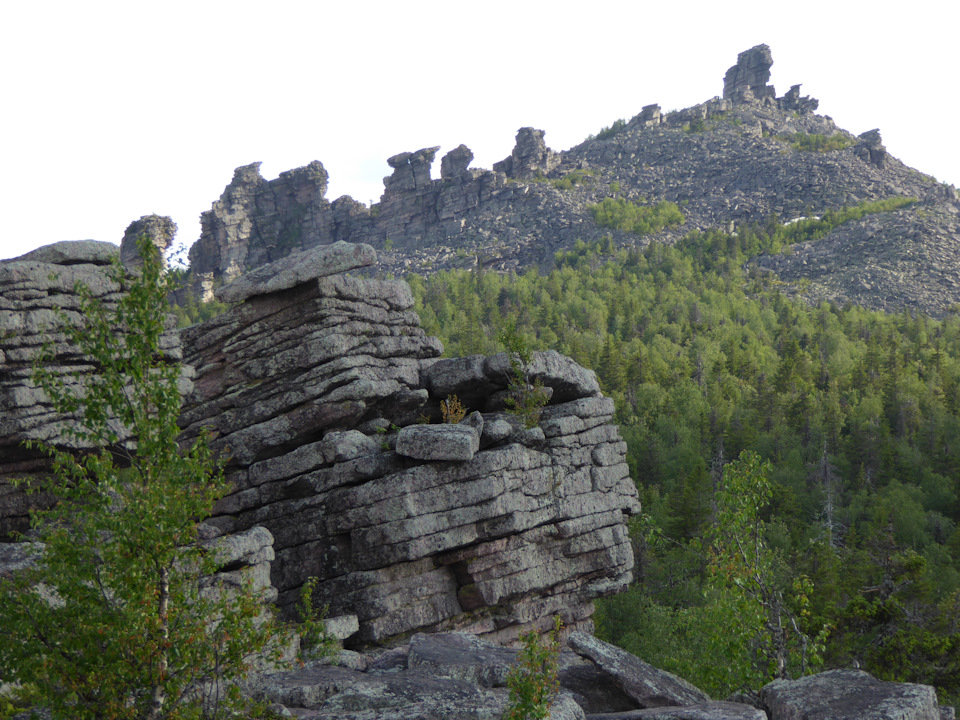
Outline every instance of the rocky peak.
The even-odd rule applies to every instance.
[[[462,144],[445,155],[441,160],[441,179],[450,180],[458,178],[467,172],[470,162],[475,158],[472,152],[466,145]]]
[[[739,102],[775,96],[775,91],[773,87],[767,85],[771,77],[770,69],[773,63],[771,49],[765,44],[761,44],[738,54],[737,64],[728,69],[724,77],[723,98]]]
[[[275,180],[267,181],[260,175],[259,162],[236,168],[231,182],[210,209],[201,215],[201,238],[189,249],[190,266],[195,269],[191,283],[195,293],[208,300],[211,296],[215,282],[231,282],[246,271],[316,244],[318,238],[331,236],[334,220],[329,203],[325,198],[329,176],[320,161],[314,161],[306,166],[281,173]]]
[[[163,268],[167,264],[165,254],[168,249],[173,243],[174,237],[177,231],[177,226],[170,217],[154,215],[143,216],[138,220],[131,222],[125,231],[120,249],[120,258],[123,265],[131,270],[142,266],[142,260],[137,244],[140,238],[144,236],[159,250]]]
[[[392,175],[384,178],[385,192],[395,191],[414,190],[429,187],[431,180],[431,165],[440,146],[430,147],[413,152],[404,152],[391,157],[387,161],[389,166],[395,170]]]
[[[547,147],[544,138],[545,131],[523,126],[517,133],[515,146],[510,156],[504,160],[494,164],[494,170],[505,173],[509,178],[526,178],[541,174],[545,175],[550,172],[560,164],[560,155]]]

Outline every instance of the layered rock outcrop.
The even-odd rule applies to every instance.
[[[233,491],[218,506],[210,522],[231,532],[263,524],[276,538],[273,576],[282,609],[289,613],[306,578],[318,576],[317,597],[335,613],[355,612],[361,624],[355,643],[375,643],[416,630],[462,629],[510,642],[526,627],[546,627],[552,614],[560,614],[571,628],[591,628],[592,599],[620,590],[629,580],[633,559],[623,520],[640,507],[625,462],[625,445],[612,425],[613,402],[601,395],[595,374],[554,353],[535,354],[528,372],[553,393],[537,427],[526,429],[504,406],[511,370],[507,356],[440,359],[440,341],[423,335],[407,284],[332,273],[369,260],[372,248],[321,247],[290,260],[301,273],[273,273],[290,281],[258,284],[246,278],[220,291],[221,297],[242,302],[217,318],[182,332],[188,360],[196,369],[195,388],[181,416],[186,437],[210,429],[215,447],[226,454]],[[475,413],[459,425],[422,425],[441,420],[440,402],[452,394]],[[332,253],[345,260],[336,268],[328,260]]]
[[[64,425],[70,418],[58,415],[45,394],[32,380],[33,366],[46,350],[50,363],[66,376],[82,377],[97,373],[97,367],[70,342],[64,332],[66,327],[80,322],[80,298],[76,291],[77,282],[87,287],[90,294],[110,307],[119,299],[120,288],[107,271],[119,252],[117,246],[104,242],[82,241],[54,243],[17,258],[0,262],[0,541],[29,528],[29,508],[45,505],[49,500],[42,495],[27,495],[24,488],[15,488],[12,479],[42,475],[49,471],[50,458],[40,451],[28,449],[23,443],[30,440],[43,442],[60,449],[76,451],[89,449],[64,433]],[[171,362],[182,358],[179,339],[172,325],[163,339],[163,348]]]

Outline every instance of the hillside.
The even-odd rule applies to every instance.
[[[258,163],[239,168],[221,197],[202,218],[202,236],[189,251],[194,292],[209,297],[212,287],[295,251],[340,240],[369,243],[380,251],[380,271],[395,274],[477,266],[499,271],[553,267],[555,253],[571,249],[577,240],[593,243],[609,235],[617,246],[644,245],[651,241],[671,243],[693,231],[720,229],[730,232],[775,218],[783,222],[890,197],[909,197],[918,201],[908,208],[851,222],[786,254],[756,258],[756,263],[802,290],[813,301],[828,299],[892,311],[914,307],[938,317],[960,301],[960,270],[954,261],[960,241],[960,200],[955,189],[904,165],[885,150],[878,129],[856,136],[836,126],[830,117],[816,114],[818,100],[800,95],[799,85],[779,97],[769,81],[773,55],[764,44],[743,52],[725,75],[722,96],[672,113],[650,104],[629,121],[619,119],[569,151],[555,152],[546,145],[544,131],[521,127],[512,154],[489,170],[469,168],[474,154],[463,144],[441,157],[439,180],[430,175],[439,147],[400,153],[387,160],[392,168],[379,203],[368,207],[346,196],[330,202],[325,197],[328,175],[320,162],[283,173],[274,181],[261,178]],[[646,205],[668,200],[680,209],[684,222],[644,236],[599,226],[590,207],[606,198]]]

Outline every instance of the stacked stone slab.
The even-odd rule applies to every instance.
[[[281,608],[289,614],[307,577],[319,577],[315,596],[335,614],[356,613],[361,629],[351,642],[376,643],[416,630],[464,629],[510,643],[526,628],[545,628],[556,613],[573,629],[591,627],[592,599],[618,591],[629,581],[633,560],[624,520],[639,509],[635,487],[628,475],[623,441],[612,424],[613,402],[601,395],[595,374],[555,353],[536,353],[528,371],[553,394],[536,428],[525,428],[503,408],[511,370],[507,356],[440,359],[440,341],[424,336],[406,283],[356,278],[337,271],[374,261],[368,246],[320,247],[291,259],[291,267],[264,270],[261,285],[251,276],[221,290],[220,298],[241,302],[216,319],[184,331],[182,338],[198,377],[181,420],[187,438],[207,428],[226,457],[233,492],[220,503],[211,521],[229,533],[262,524],[274,534],[277,559],[271,572]],[[440,402],[454,394],[474,413],[459,426],[440,427]],[[344,260],[338,265],[328,259],[333,251]]]
[[[64,331],[65,325],[80,322],[77,283],[86,286],[91,294],[109,306],[119,298],[119,287],[107,274],[108,266],[117,256],[120,248],[110,243],[91,241],[54,243],[17,258],[0,262],[0,540],[29,526],[29,508],[44,505],[48,500],[42,496],[29,496],[11,484],[13,479],[44,474],[49,469],[49,458],[40,451],[27,449],[23,444],[27,440],[41,441],[62,449],[84,450],[62,433],[65,418],[55,414],[46,396],[31,380],[33,366],[47,344],[52,355],[51,361],[66,376],[84,376],[97,370],[78,348],[68,343]],[[164,348],[171,360],[180,359],[179,338],[174,331],[164,337]]]

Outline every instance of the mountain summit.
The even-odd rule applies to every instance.
[[[818,240],[790,247],[787,254],[754,258],[756,265],[799,287],[811,301],[828,300],[893,311],[909,308],[940,316],[960,300],[960,201],[956,189],[904,165],[886,151],[878,129],[855,135],[837,127],[831,117],[817,114],[818,100],[801,94],[797,84],[780,97],[769,83],[773,59],[769,46],[759,45],[743,52],[723,76],[723,95],[683,110],[666,112],[651,103],[629,120],[618,120],[566,152],[548,148],[543,129],[520,128],[512,154],[488,170],[469,167],[474,154],[463,144],[442,156],[438,180],[430,174],[439,146],[399,153],[388,159],[393,174],[385,178],[381,201],[369,207],[346,196],[330,202],[325,198],[328,176],[320,161],[283,173],[276,180],[264,180],[256,163],[239,168],[222,195],[202,217],[202,235],[190,250],[192,288],[208,298],[215,283],[231,281],[248,270],[299,250],[340,240],[371,243],[379,252],[383,272],[431,272],[441,268],[478,266],[498,271],[551,267],[556,251],[568,249],[578,240],[590,243],[609,237],[616,246],[638,246],[653,241],[672,243],[691,232],[718,229],[731,233],[752,223],[785,222],[891,198],[911,198],[912,205],[846,222]],[[605,201],[641,206],[674,203],[683,220],[643,235],[598,225],[594,206]]]

